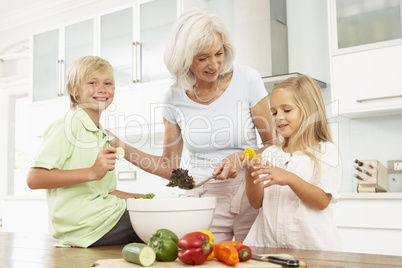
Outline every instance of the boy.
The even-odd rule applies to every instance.
[[[113,69],[109,62],[99,57],[93,56],[86,56],[75,61],[67,71],[67,89],[70,96],[71,107],[74,112],[69,114],[53,123],[44,133],[42,143],[27,177],[27,183],[30,189],[47,189],[47,199],[49,215],[49,232],[65,246],[83,247],[117,244],[124,244],[132,242],[141,242],[132,228],[126,207],[126,198],[144,195],[128,193],[116,190],[115,163],[115,148],[110,146],[108,136],[99,122],[101,114],[111,104],[115,92]]]

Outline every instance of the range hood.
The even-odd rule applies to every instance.
[[[292,73],[284,74],[270,76],[264,77],[262,77],[263,82],[265,87],[269,93],[272,92],[273,88],[278,84],[283,81],[291,77],[295,77],[300,76],[303,74],[296,72]],[[322,89],[327,87],[326,83],[317,79],[314,79],[320,87]]]
[[[288,37],[286,7],[286,1],[282,0],[254,0],[251,5],[250,1],[238,0],[234,0],[235,18],[235,32],[236,62],[240,64],[250,66],[257,70],[261,75],[268,92],[271,92],[275,85],[288,78],[294,76],[300,76],[299,72],[289,73],[288,44]],[[326,83],[316,80],[321,88],[326,88]]]

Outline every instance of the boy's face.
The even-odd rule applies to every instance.
[[[112,102],[114,96],[115,86],[113,82],[113,78],[108,74],[101,74],[99,75],[92,75],[80,85],[78,89],[75,94],[77,100],[79,104],[79,106],[85,109],[89,109],[94,110],[100,113],[106,109]]]

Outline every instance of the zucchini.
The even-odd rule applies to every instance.
[[[126,261],[138,264],[142,266],[150,266],[155,262],[156,256],[155,251],[149,246],[145,244],[139,243],[130,243],[126,245],[125,245],[123,249],[122,250],[122,256]]]

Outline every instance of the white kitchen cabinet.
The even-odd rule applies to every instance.
[[[381,1],[372,2],[368,1],[355,1],[336,0],[328,1],[331,54],[330,59],[331,67],[332,99],[334,113],[355,117],[400,113],[402,109],[402,80],[399,73],[402,68],[402,62],[396,59],[402,59],[401,0]]]
[[[57,79],[59,78],[60,58],[60,49],[59,45],[60,33],[60,29],[58,28],[46,32],[34,35],[33,40],[33,78],[32,101],[38,101],[56,98],[60,93],[59,85]]]
[[[31,98],[33,102],[37,102],[49,100],[53,100],[59,97],[66,95],[65,86],[65,71],[74,60],[85,55],[93,55],[95,52],[95,40],[94,38],[95,32],[94,28],[95,22],[94,18],[88,18],[83,20],[58,27],[44,32],[33,34],[32,39],[32,45],[33,49],[32,58],[32,81]]]
[[[338,201],[334,206],[334,219],[343,240],[343,251],[350,252],[374,254],[395,255],[402,256],[402,215],[400,212],[402,208],[402,193],[346,193],[341,195]]]
[[[32,49],[32,78],[31,83],[30,98],[32,102],[31,112],[27,115],[29,118],[31,133],[35,136],[42,136],[44,130],[54,121],[69,112],[69,98],[66,89],[65,81],[66,71],[73,61],[82,56],[95,54],[95,17],[92,16],[57,27],[53,29],[38,33],[33,34],[31,39]]]
[[[65,88],[65,73],[71,63],[78,58],[87,55],[98,55],[108,60],[114,68],[115,72],[116,86],[128,86],[134,83],[142,83],[169,78],[170,74],[164,66],[163,58],[164,48],[172,25],[177,16],[177,0],[154,0],[152,1],[137,1],[130,5],[103,13],[93,14],[91,18],[67,24],[42,32],[33,34],[32,39],[33,54],[32,59],[32,100],[36,102],[46,100],[53,100],[60,96],[66,95]]]
[[[100,46],[101,50],[100,55],[111,62],[115,70],[116,86],[125,86],[134,83],[144,83],[169,78],[170,75],[165,66],[163,60],[163,55],[166,42],[172,26],[177,16],[177,0],[156,0],[152,1],[141,1],[132,6],[106,13],[100,15]]]
[[[402,110],[402,81],[401,77],[402,61],[398,60],[402,58],[402,45],[388,47],[341,55],[333,56],[331,61],[332,83],[332,99],[333,103],[338,110],[339,114],[353,117],[360,116],[381,115],[393,113],[400,113]]]
[[[164,90],[171,84],[170,75],[163,62],[163,56],[165,45],[172,25],[177,17],[179,0],[156,0],[148,1],[140,0],[128,5],[103,12],[99,12],[81,20],[67,23],[49,30],[32,34],[32,75],[31,98],[33,102],[33,109],[30,116],[35,127],[35,136],[41,136],[46,126],[69,111],[69,98],[66,89],[66,71],[73,61],[80,57],[88,55],[98,55],[106,59],[112,64],[115,74],[117,99],[115,103],[119,105],[114,114],[117,118],[117,113],[124,115],[141,114],[141,110],[135,109],[130,100],[139,99],[142,90],[148,90],[149,94],[155,96],[162,81]],[[134,89],[133,96],[129,91]],[[142,110],[150,111],[148,107]],[[158,97],[164,94],[156,94]],[[141,107],[145,105],[143,101]]]

